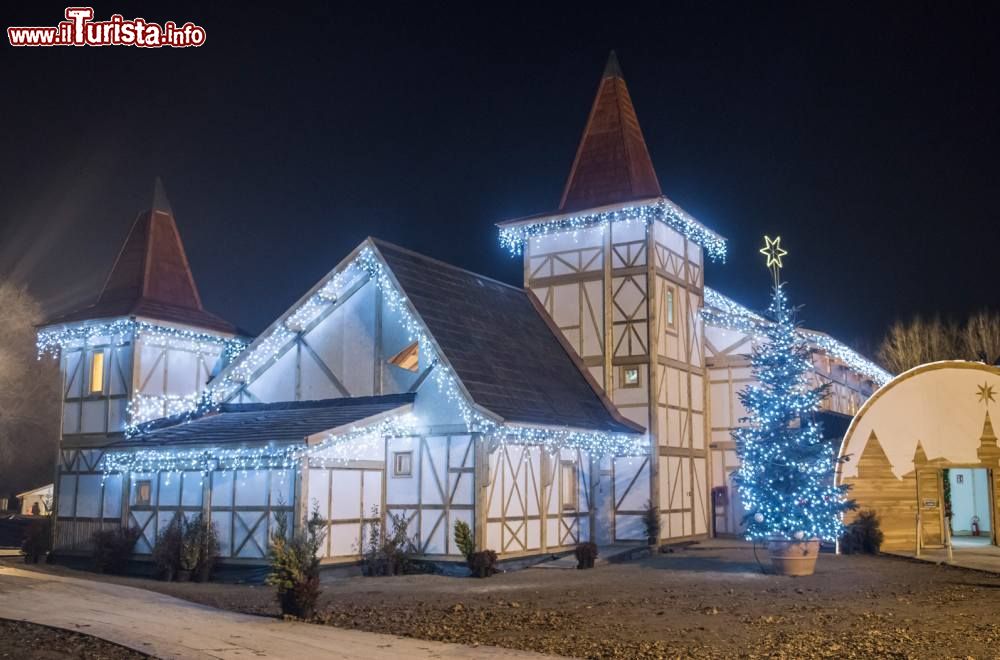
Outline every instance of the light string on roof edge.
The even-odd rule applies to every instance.
[[[593,455],[635,455],[647,453],[648,441],[644,434],[576,430],[569,428],[544,428],[512,423],[499,423],[476,410],[469,404],[456,376],[438,355],[431,339],[409,308],[407,299],[396,287],[372,249],[365,246],[356,258],[336,273],[271,332],[244,350],[238,358],[201,392],[184,395],[136,395],[128,404],[129,419],[125,436],[130,437],[148,430],[166,417],[179,424],[216,410],[248,382],[261,367],[278,359],[286,346],[296,335],[315,321],[362,277],[367,275],[382,294],[386,305],[398,315],[409,341],[418,343],[421,354],[430,356],[431,376],[448,401],[456,406],[469,431],[479,433],[502,444],[537,445],[552,454],[562,449],[581,449]],[[286,447],[255,447],[217,450],[231,461],[247,461],[257,464],[273,460],[284,466]],[[156,461],[167,469],[179,461],[177,452],[162,450],[137,450],[146,452],[165,451],[164,459]],[[121,470],[137,460],[128,458],[108,458],[107,464]],[[184,461],[210,450],[185,450]]]
[[[710,230],[665,198],[660,198],[655,203],[627,207],[614,210],[555,219],[541,219],[537,222],[501,228],[499,234],[500,244],[513,255],[520,254],[528,240],[552,234],[600,228],[619,222],[639,222],[647,226],[658,220],[701,246],[713,261],[725,262],[727,249],[725,239]]]

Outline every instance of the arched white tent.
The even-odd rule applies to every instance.
[[[997,496],[1000,491],[1000,452],[990,416],[1000,414],[1000,368],[974,362],[944,361],[919,366],[896,377],[873,394],[858,412],[845,434],[840,453],[850,459],[842,467],[837,481],[852,485],[850,495],[861,508],[877,511],[886,537],[884,547],[891,549],[913,549],[917,543],[918,517],[923,547],[943,544],[945,512],[950,501],[954,512],[952,530],[972,530],[968,518],[996,544]],[[977,508],[967,514],[966,490]],[[959,520],[958,504],[964,506]]]

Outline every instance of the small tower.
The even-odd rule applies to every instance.
[[[134,410],[141,397],[182,397],[196,395],[206,383],[237,332],[233,325],[204,310],[172,212],[161,183],[157,178],[151,207],[137,215],[95,303],[48,320],[39,330],[39,347],[59,353],[64,382],[62,439],[65,447],[82,441],[93,447],[119,438],[125,429],[130,403]],[[158,412],[146,410],[144,417],[157,417],[171,412],[164,406]]]
[[[664,197],[615,52],[610,53],[558,206],[555,212],[500,223],[501,244],[524,255],[524,286],[532,292],[600,387],[625,417],[647,428],[652,444],[647,459],[624,458],[605,461],[596,494],[595,539],[598,543],[645,538],[639,514],[649,500],[661,510],[663,539],[706,537],[710,530],[703,332],[700,314],[703,298],[703,253],[724,251],[724,240]]]

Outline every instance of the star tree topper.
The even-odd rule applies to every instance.
[[[781,248],[780,243],[781,237],[779,236],[773,239],[765,235],[765,246],[758,251],[767,257],[766,266],[773,272],[776,287],[779,280],[779,271],[783,266],[782,261],[782,257],[788,255],[787,251]]]
[[[991,402],[996,403],[994,387],[986,382],[984,384],[979,386],[977,395],[980,403],[984,403],[987,407]]]

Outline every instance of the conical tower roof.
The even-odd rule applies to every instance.
[[[155,183],[152,203],[149,209],[138,214],[107,278],[96,303],[51,320],[47,323],[57,323],[124,316],[132,316],[183,324],[226,333],[236,333],[235,327],[221,318],[204,310],[170,206],[161,182],[158,177]]]
[[[626,85],[616,55],[612,50],[607,63],[559,206],[560,211],[573,211],[632,200],[661,196],[662,192]]]

